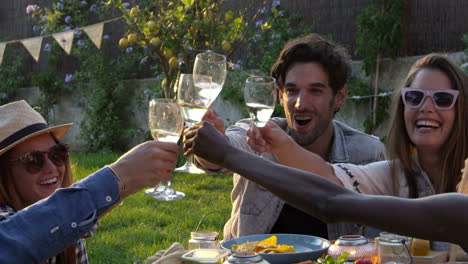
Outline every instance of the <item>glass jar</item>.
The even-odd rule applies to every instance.
[[[256,253],[252,252],[237,252],[239,253],[235,253],[228,258],[223,264],[234,264],[238,263],[247,264],[269,264],[269,262],[264,259],[263,258],[263,257]]]
[[[381,232],[379,235],[378,251],[379,261],[380,264],[411,264],[411,257],[409,249],[410,247],[409,242],[409,238],[407,237],[385,232]]]
[[[191,239],[189,240],[189,244],[188,246],[189,250],[198,249],[205,249],[210,248],[219,249],[220,247],[220,243],[218,239],[219,234],[217,233],[219,232],[211,231],[194,231],[196,232],[191,232]]]
[[[328,250],[328,254],[334,258],[339,257],[343,253],[348,251],[349,255],[346,259],[346,261],[351,261],[353,262],[359,259],[369,259],[375,264],[377,260],[377,251],[373,243],[363,236],[359,235],[344,235],[346,236],[341,236],[330,246]]]

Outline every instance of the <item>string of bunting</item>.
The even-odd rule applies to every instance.
[[[382,97],[391,95],[395,92],[391,91],[387,91],[389,92],[385,92],[374,95],[357,96],[349,96],[346,98],[351,99],[365,99],[375,97]]]
[[[98,49],[101,48],[104,24],[122,19],[122,17],[116,17],[118,18],[111,19],[87,26],[73,29],[65,31],[42,36],[17,40],[13,40],[5,42],[0,42],[0,66],[2,64],[5,49],[7,44],[14,43],[21,43],[27,50],[32,57],[38,62],[40,54],[43,39],[49,37],[53,37],[66,53],[70,54],[72,47],[75,30],[81,30],[85,32]]]

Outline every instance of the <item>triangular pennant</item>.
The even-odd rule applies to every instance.
[[[72,46],[74,34],[74,31],[72,30],[68,31],[63,31],[65,32],[56,33],[52,35],[58,43],[63,49],[67,54],[70,54]]]
[[[5,42],[1,43],[0,44],[0,65],[1,65],[3,58],[5,48],[7,43]]]
[[[100,49],[102,41],[102,37],[103,33],[104,23],[100,23],[98,24],[97,24],[89,26],[83,28],[83,30],[89,37],[96,46],[99,50]]]
[[[43,37],[37,37],[33,38],[25,39],[21,40],[21,42],[25,47],[34,59],[38,62],[40,54]]]

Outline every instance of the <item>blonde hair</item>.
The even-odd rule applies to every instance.
[[[458,66],[450,61],[446,57],[436,54],[430,54],[415,62],[411,68],[404,82],[403,88],[410,86],[421,69],[433,69],[441,71],[447,76],[450,81],[452,88],[459,91],[459,96],[455,106],[455,119],[453,127],[441,153],[440,157],[442,164],[440,175],[441,179],[439,187],[436,191],[437,193],[452,192],[456,191],[456,187],[461,178],[461,171],[464,161],[467,157],[467,140],[468,106],[466,102],[468,94],[468,77]],[[407,133],[404,117],[404,107],[401,95],[401,88],[395,94],[391,127],[388,133],[388,140],[387,144],[388,156],[392,161],[392,173],[394,180],[394,192],[399,188],[396,173],[396,161],[401,162],[410,191],[410,197],[417,197],[416,175],[418,174],[418,170],[412,162],[411,156],[415,153],[415,146],[411,141]]]

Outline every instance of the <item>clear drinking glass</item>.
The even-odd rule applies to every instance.
[[[270,118],[274,110],[276,102],[277,94],[276,82],[273,77],[265,76],[252,76],[248,78],[247,77],[244,92],[244,97],[250,117],[257,127],[263,127],[267,122]]]
[[[181,109],[175,100],[167,99],[152,99],[149,104],[149,127],[153,138],[158,141],[177,143],[182,133],[184,124],[184,120]],[[176,191],[172,188],[171,181],[161,182],[157,187],[146,190],[145,193],[159,200],[167,201],[180,199],[186,196],[181,191]]]
[[[194,65],[194,70],[193,74],[181,74],[177,83],[177,94],[178,102],[182,109],[185,120],[187,126],[191,126],[199,123],[208,109],[220,93],[226,77],[226,57],[220,54],[208,52],[197,54]],[[202,174],[206,172],[196,167],[193,163],[193,158],[191,155],[182,167],[177,168],[175,172],[185,172],[195,174]]]

